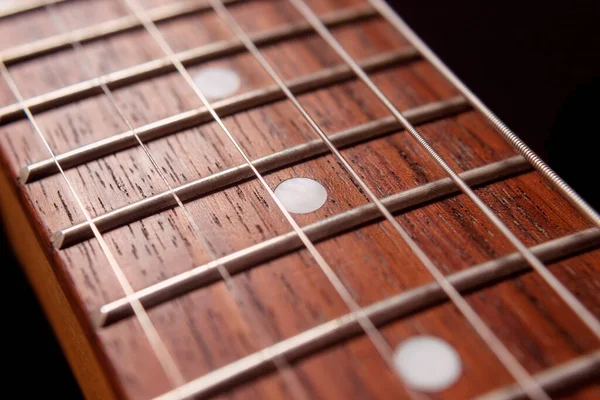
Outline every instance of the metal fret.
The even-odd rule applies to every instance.
[[[110,90],[120,88],[167,73],[176,71],[168,57],[164,57],[81,82],[38,96],[25,100],[25,104],[33,113],[37,113],[55,108],[102,93],[101,85],[105,83]],[[175,54],[176,58],[185,66],[190,66],[243,52],[245,48],[238,39],[220,41]],[[313,33],[310,26],[305,21],[256,33],[250,35],[257,44],[263,46]],[[327,26],[332,27],[355,22],[376,16],[376,12],[370,7],[363,6],[328,13],[321,18]],[[14,104],[0,108],[0,124],[4,124],[25,118],[22,107],[18,104]],[[415,57],[419,57],[417,52],[410,49],[406,52],[413,51]]]
[[[93,219],[96,225],[102,232],[119,227],[164,210],[176,206],[170,192],[163,192],[98,216]],[[185,202],[189,201],[204,195],[242,182],[252,176],[252,172],[247,164],[242,164],[173,188],[174,192]],[[253,160],[255,165],[260,172],[268,172],[281,168],[287,167],[315,156],[327,153],[327,149],[321,141],[317,139]],[[392,118],[388,117],[366,123],[331,135],[331,141],[342,147],[346,147],[396,131],[402,127]],[[463,98],[458,97],[449,100],[432,103],[406,111],[411,119],[418,124],[450,116],[469,109]],[[87,223],[81,223],[59,231],[55,236],[54,245],[60,249],[79,243],[90,238],[91,232]]]
[[[15,3],[15,5],[5,6],[7,7],[0,8],[0,19],[3,18],[9,17],[43,8],[49,4],[56,4],[65,2],[68,0],[30,0],[28,1],[20,1]]]
[[[133,14],[79,29],[10,48],[0,52],[0,57],[4,62],[8,66],[71,47],[75,43],[83,44],[98,40],[134,29],[142,27],[143,26]],[[205,2],[201,3],[195,0],[189,0],[175,2],[171,4],[148,10],[149,17],[155,22],[160,22],[194,13],[211,11],[211,5]],[[229,6],[245,0],[224,0]]]
[[[132,131],[128,131],[85,145],[56,156],[63,168],[71,168],[137,145],[135,137]],[[169,135],[181,130],[211,121],[211,115],[205,106],[185,112],[136,128],[136,132],[140,139],[145,142]],[[254,90],[222,100],[214,102],[213,106],[222,116],[226,116],[284,99],[285,95],[275,84],[266,87]],[[313,74],[289,80],[288,85],[294,93],[301,94],[343,82],[352,78],[352,73],[346,66],[342,65],[319,71]],[[361,63],[366,70],[374,71],[389,67],[396,64],[410,61],[416,59],[416,52],[411,49],[402,51],[382,54],[368,58]],[[21,171],[20,178],[21,182],[28,183],[46,177],[57,172],[56,166],[50,158],[27,166]]]
[[[145,307],[153,307],[220,279],[215,265],[222,265],[231,273],[238,273],[270,260],[300,249],[303,245],[295,232],[289,232],[245,249],[231,254],[168,279],[140,291],[136,295]],[[311,241],[319,242],[366,224],[381,220],[381,216],[374,204],[367,204],[306,226],[303,230]],[[458,189],[448,177],[381,199],[383,203],[393,212],[398,212],[430,202],[458,192]],[[467,171],[460,175],[466,181],[475,186],[483,185],[531,170],[531,167],[522,156],[516,156],[511,158]],[[103,306],[95,318],[100,325],[109,325],[130,315],[131,310],[126,299],[122,299]]]
[[[273,369],[272,360],[274,356],[283,357],[289,362],[311,355],[318,351],[341,341],[360,334],[360,328],[353,314],[347,314],[268,347],[189,382],[175,391],[159,396],[157,400],[168,399],[184,399],[211,394],[221,389],[227,388]],[[375,325],[380,326],[414,313],[433,307],[447,300],[447,295],[437,283],[432,282],[373,304],[362,309]],[[520,253],[513,253],[507,256],[481,264],[448,276],[448,281],[458,290],[464,293],[492,283],[502,281],[516,274],[532,270]],[[545,261],[554,261],[600,245],[600,230],[593,228],[531,247],[531,251]],[[567,378],[581,376],[583,372],[598,368],[598,355],[592,357],[581,363],[564,365],[565,368],[540,377],[540,385],[551,390],[557,383],[564,384]],[[506,397],[485,397],[486,400],[500,400]],[[521,391],[520,387],[507,392]],[[503,391],[499,394],[508,393]]]
[[[537,374],[535,376],[536,381],[550,394],[579,387],[589,382],[600,379],[600,351],[596,351],[592,353],[582,356],[570,361]],[[476,398],[479,400],[522,400],[527,398],[526,394],[518,386],[512,385],[494,391]]]

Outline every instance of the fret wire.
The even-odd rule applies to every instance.
[[[600,339],[600,322],[531,252],[527,248],[517,237],[483,201],[469,188],[443,159],[394,106],[355,61],[351,59],[341,46],[323,25],[319,21],[314,19],[314,14],[311,10],[311,19],[319,30],[333,39],[332,45],[346,54],[345,60],[394,115],[411,134],[430,154],[436,161],[461,188],[461,189],[494,224],[511,243],[516,248],[521,252],[535,270],[554,291],[573,311],[587,326],[596,337]],[[479,104],[471,97],[471,101],[480,109],[489,111],[485,114],[513,145],[538,169],[546,170],[543,175],[547,177],[562,189],[563,193],[574,202],[579,203],[577,209],[581,211],[596,225],[600,228],[600,217],[582,199],[580,203],[575,193],[559,179],[557,175],[537,158],[533,152],[529,149],[503,124],[488,110],[481,103]],[[368,0],[375,6],[379,3],[375,0]],[[289,0],[295,3],[301,3],[301,0]]]
[[[126,149],[137,144],[131,132],[127,131],[82,146],[58,155],[57,158],[65,169],[71,168]],[[187,111],[141,126],[137,128],[138,136],[145,142],[157,139],[200,124],[210,122],[212,117],[205,107]],[[277,85],[271,85],[214,102],[213,107],[222,117],[285,99],[285,95]],[[346,65],[339,65],[287,81],[290,88],[295,94],[301,94],[342,82],[353,77],[351,70]],[[414,59],[417,53],[413,48],[405,51],[385,53],[365,59],[360,63],[366,70],[374,71],[389,67],[401,62],[408,62]],[[21,170],[20,178],[22,182],[29,183],[56,173],[56,166],[50,158],[29,165]]]
[[[138,143],[167,187],[169,192],[183,213],[193,231],[195,236],[213,260],[217,260],[216,267],[229,292],[243,312],[250,315],[247,321],[259,334],[259,340],[263,341],[262,336],[266,336],[272,342],[272,337],[260,323],[254,323],[250,321],[259,321],[259,317],[252,307],[248,307],[247,302],[242,296],[240,288],[222,264],[218,262],[216,253],[208,243],[204,237],[201,230],[191,214],[171,185],[148,148],[141,140],[131,122],[122,111],[112,93],[106,84],[102,84],[102,90],[119,116],[135,137]],[[287,384],[295,389],[291,392],[293,396],[305,400],[309,398],[299,379],[294,375],[286,360],[279,357],[274,357],[273,362],[282,375]],[[88,58],[84,58],[84,51],[81,43],[74,38],[71,42],[81,67],[88,74],[93,75]],[[55,21],[64,31],[69,32],[65,22],[59,12],[50,5],[46,8]],[[177,382],[178,386],[182,386],[182,382]],[[265,348],[268,344],[263,343]]]
[[[211,284],[218,280],[213,263],[207,263],[143,289],[136,294],[144,306],[152,307],[192,291]],[[239,273],[302,248],[302,244],[294,230],[222,257],[220,260],[231,273]],[[344,233],[378,221],[382,218],[375,206],[369,203],[318,221],[302,228],[313,242],[321,242]],[[455,194],[460,191],[449,178],[445,178],[380,199],[392,212],[399,213]],[[533,168],[522,156],[515,156],[508,159],[464,172],[461,176],[472,185],[477,186],[487,185],[510,176],[526,173]],[[102,308],[97,316],[102,324],[112,323],[127,316],[126,303],[120,299]]]
[[[179,386],[186,381],[176,365],[174,361],[151,321],[147,313],[139,301],[137,301],[131,297],[134,292],[130,283],[110,250],[103,237],[93,222],[82,201],[60,165],[44,134],[43,134],[32,113],[24,103],[24,100],[6,65],[0,59],[0,72],[11,91],[23,109],[27,117],[35,131],[42,141],[45,147],[55,162],[63,178],[85,218],[90,224],[92,230],[106,258],[122,289],[128,298],[132,298],[131,304],[137,319],[167,378],[174,387]]]
[[[182,76],[197,95],[221,128],[252,170],[255,175],[297,234],[334,288],[358,320],[359,324],[389,367],[393,369],[393,362],[391,358],[391,349],[383,336],[365,315],[363,310],[356,302],[349,291],[290,214],[286,209],[249,158],[238,142],[225,125],[201,91],[200,91],[183,65],[176,57],[172,49],[156,26],[147,16],[136,0],[123,0],[140,19],[149,33],[154,37],[157,43],[169,57]],[[412,398],[416,398],[417,394],[407,388],[406,392]]]
[[[535,399],[549,399],[548,395],[539,387],[524,368],[473,309],[470,305],[450,283],[432,261],[414,241],[351,166],[286,86],[284,82],[247,35],[220,0],[209,0],[215,9],[234,31],[239,39],[243,41],[248,50],[286,94],[289,99],[323,140],[346,170],[355,180],[409,246],[478,334],[529,395]],[[353,70],[362,81],[373,90],[377,90],[364,72],[339,44],[333,36],[312,11],[302,0],[289,0],[317,32]],[[387,107],[412,136],[419,136],[415,129],[398,111],[394,106]],[[450,176],[462,190],[465,183],[455,174]],[[384,100],[388,100],[378,91],[377,96]]]
[[[536,154],[477,97],[445,64],[395,12],[382,0],[369,0],[370,4],[401,34],[450,82],[454,85],[457,90],[468,99],[475,109],[479,110],[506,140],[528,160],[540,174],[550,181],[567,200],[595,225],[600,229],[600,215],[584,200]]]
[[[94,222],[101,232],[111,230],[174,206],[168,192],[162,192],[94,217]],[[240,183],[254,176],[246,163],[182,184],[174,189],[183,201],[186,202]],[[272,171],[294,165],[311,157],[322,155],[329,151],[319,138],[314,140],[258,158],[253,161],[258,170],[262,173],[268,173]],[[346,147],[390,133],[401,127],[392,116],[363,124],[331,135],[331,141],[342,147]],[[407,117],[417,123],[432,121],[437,118],[448,116],[465,109],[464,98],[455,98],[408,110]],[[56,248],[63,249],[91,238],[91,232],[86,223],[82,222],[56,232],[53,241]]]
[[[128,15],[102,22],[73,31],[30,42],[0,51],[0,58],[9,66],[70,47],[74,41],[82,44],[112,36],[138,28],[142,26],[134,15]],[[201,3],[195,0],[186,0],[156,7],[147,11],[154,22],[161,22],[194,13],[205,12],[211,10],[211,5],[205,2]],[[229,6],[249,0],[225,0]]]
[[[558,392],[565,389],[576,387],[587,382],[594,382],[594,379],[600,379],[600,351],[593,352],[576,358],[558,366],[550,368],[535,375],[535,379],[539,381],[541,386],[551,393]],[[524,398],[524,395],[518,386],[507,386],[478,397],[474,400],[519,400]]]
[[[102,93],[100,86],[103,81],[112,89],[116,89],[177,70],[166,57],[116,71],[91,80],[79,82],[63,88],[27,99],[25,103],[33,113],[49,110],[79,100]],[[219,41],[175,54],[184,65],[193,65],[231,55],[244,51],[244,45],[236,39]],[[258,45],[266,45],[307,34],[315,33],[305,21],[254,33],[251,35]],[[354,7],[336,11],[323,15],[323,20],[328,26],[333,27],[362,20],[376,16],[376,11],[370,7]],[[26,117],[18,103],[0,108],[0,123],[12,122]]]
[[[355,318],[349,313],[324,323],[273,345],[271,353],[281,354],[291,362],[310,356],[321,350],[358,335],[360,330]],[[379,327],[415,313],[424,311],[439,305],[447,300],[447,296],[436,282],[432,282],[377,302],[365,307],[365,311]],[[187,383],[180,393],[191,396],[209,393],[223,387],[230,387],[244,379],[268,372],[268,358],[259,351]],[[449,275],[448,279],[463,292],[469,292],[488,285],[503,281],[514,276],[531,270],[523,256],[517,252]],[[596,227],[579,232],[532,247],[533,251],[545,260],[552,261],[575,255],[576,253],[597,247],[600,243],[600,231]],[[570,366],[569,370],[572,377],[581,374],[581,370],[575,371]],[[552,374],[551,382],[556,379],[556,374]]]
[[[13,16],[24,13],[36,10],[37,9],[44,8],[46,4],[51,3],[57,4],[66,2],[68,0],[31,0],[27,1],[19,1],[17,5],[11,5],[0,8],[0,19]]]
[[[134,296],[140,300],[145,307],[151,308],[171,300],[199,287],[209,285],[217,280],[211,273],[214,269],[213,264],[209,263],[202,266],[175,276],[136,292]],[[514,253],[449,275],[448,280],[461,291],[468,291],[500,279],[507,278],[513,274],[530,270],[525,260],[518,253]],[[583,251],[596,248],[600,245],[600,232],[596,227],[588,229],[532,247],[532,251],[548,262],[575,255]],[[107,326],[131,316],[131,309],[128,305],[128,298],[121,298],[101,307],[94,315],[94,321],[99,326]],[[400,296],[413,305],[405,313],[409,314],[418,311],[418,307],[426,305],[420,293],[427,292],[427,296],[434,296],[428,300],[433,303],[438,298],[431,294],[429,288],[435,287],[441,297],[445,295],[439,286],[434,282],[404,292]],[[251,263],[246,261],[248,265],[240,264],[234,265],[234,261],[244,260],[249,251],[244,252],[240,251],[229,256],[223,257],[221,262],[228,266],[231,273],[239,273],[254,264],[263,263],[263,259],[255,260],[253,255],[249,255]],[[292,234],[283,235],[269,242],[277,242],[282,243],[286,246],[283,250],[275,249],[278,253],[285,251],[294,251],[302,246],[298,241],[291,242],[296,236]],[[307,227],[307,234],[316,241],[326,240],[329,235],[322,234],[321,230],[313,229],[322,227],[319,225]],[[253,251],[260,246],[254,246],[246,250]]]

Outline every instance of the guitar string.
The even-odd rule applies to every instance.
[[[220,0],[209,0],[213,6],[215,10],[234,32],[265,70],[286,94],[288,98],[318,134],[342,164],[377,206],[382,213],[392,224],[410,246],[441,286],[477,332],[528,394],[533,398],[545,400],[548,396],[472,308],[460,294],[449,282],[434,264],[416,244],[377,197],[349,164],[296,98],[266,59]],[[324,26],[318,17],[301,1],[291,2],[312,26],[317,30],[313,20],[318,20],[320,26]],[[298,3],[309,9],[310,13],[304,12]],[[313,22],[308,18],[312,16]],[[322,36],[322,32],[317,32]]]
[[[165,53],[177,70],[200,99],[213,118],[224,132],[258,179],[294,230],[339,295],[351,311],[351,313],[389,367],[393,370],[393,361],[391,357],[392,350],[386,340],[365,313],[363,309],[358,305],[351,294],[311,241],[276,196],[261,174],[254,165],[246,153],[215,111],[209,102],[195,84],[193,79],[183,65],[175,56],[174,52],[157,27],[148,17],[146,13],[137,0],[123,0],[138,17],[146,29]],[[411,398],[419,398],[424,397],[406,388],[407,392]]]
[[[552,273],[506,225],[495,213],[460,177],[435,150],[406,118],[391,102],[375,84],[358,63],[352,58],[312,11],[302,0],[290,0],[318,32],[343,59],[346,63],[380,100],[411,135],[431,156],[444,170],[457,185],[465,195],[467,195],[486,216],[524,257],[532,267],[557,294],[587,326],[596,337],[600,339],[600,322]],[[376,0],[368,0],[373,7],[379,10]]]
[[[449,292],[449,297],[454,299],[462,310],[465,315],[470,317],[470,321],[481,336],[515,377],[524,390],[533,398],[540,399],[549,399],[547,395],[516,360],[487,326],[471,308],[468,304],[452,286],[446,281],[446,285]],[[359,314],[361,326],[370,337],[378,342],[373,341],[383,358],[387,361],[389,366],[393,368],[390,356],[391,350],[387,342],[358,305],[336,275],[335,275],[323,258],[321,267],[326,269],[328,276],[338,292],[345,300],[355,315]],[[146,17],[144,25],[171,59],[174,59],[172,50],[155,25]],[[180,62],[177,66],[177,68],[206,105],[210,109],[207,101],[195,86],[191,77]],[[214,110],[210,110],[214,117],[235,145],[237,144],[235,140],[231,135]],[[392,224],[395,224],[400,233],[404,232],[405,236],[409,238],[392,216],[379,201],[381,211],[388,213],[387,217],[392,220]],[[439,278],[440,283],[444,283],[445,278],[429,260],[433,275]],[[277,204],[292,224],[296,223],[283,207]],[[269,191],[273,199],[277,202],[277,200],[265,181],[264,185]],[[306,238],[305,245],[310,249],[309,245],[313,246],[311,242]],[[288,89],[286,94],[293,99],[295,98]],[[241,154],[245,156],[239,144],[237,147]],[[125,0],[128,5],[137,2]],[[139,9],[132,8],[133,12],[140,13]],[[370,191],[364,182],[361,182],[368,191]],[[218,6],[216,2],[212,0],[211,4]],[[279,80],[280,85],[286,87],[281,80]],[[259,179],[263,177],[255,171]],[[355,173],[359,183],[361,178]],[[325,142],[329,139],[323,134]],[[424,261],[428,260],[423,252]],[[416,245],[413,251],[420,249]],[[321,257],[315,249],[315,255]],[[260,54],[255,47],[255,53]],[[374,201],[378,201],[373,194]],[[335,149],[329,141],[329,145]],[[247,48],[248,40],[245,44]],[[317,127],[313,120],[313,124]]]
[[[303,0],[290,0],[318,32],[343,59],[346,63],[381,101],[401,124],[436,161],[459,187],[478,207],[484,213],[523,256],[537,273],[538,272],[546,282],[579,317],[598,338],[600,338],[600,322],[545,266],[516,236],[499,218],[486,203],[481,200],[473,191],[420,134],[416,129],[406,118],[391,102],[375,84],[362,68],[346,51]],[[368,1],[375,7],[374,0]]]
[[[36,121],[31,111],[25,103],[21,93],[11,75],[3,60],[0,60],[0,73],[25,113],[35,132],[39,136],[65,181],[77,204],[91,228],[98,243],[130,304],[139,323],[167,377],[174,387],[178,387],[186,382],[152,323],[146,311],[139,300],[135,297],[135,293],[131,285],[89,214],[85,208],[81,199],[68,178]]]
[[[555,185],[575,208],[591,222],[600,228],[600,217],[592,207],[588,204],[536,155],[496,116],[455,76],[447,71],[447,67],[432,52],[392,10],[380,0],[369,0],[370,4],[429,61],[437,69],[462,92],[472,105],[481,112],[526,159],[544,176]],[[530,264],[573,310],[599,339],[600,337],[600,321],[549,271],[515,235],[504,225],[505,231],[502,233],[508,232],[507,238],[515,240],[512,244],[525,256],[528,252],[533,258],[534,264]],[[497,217],[490,208],[479,200],[496,219]],[[398,19],[393,19],[392,14]]]
[[[392,113],[396,118],[409,132],[431,155],[461,189],[494,224],[523,256],[533,268],[558,295],[578,316],[599,339],[600,337],[600,322],[552,273],[517,237],[500,219],[489,206],[478,197],[472,190],[418,132],[413,126],[386,97],[383,93],[372,81],[360,66],[346,53],[345,61],[369,87]],[[368,0],[371,5],[384,16],[385,10],[377,0]],[[329,32],[328,28],[322,25],[319,20],[311,17],[312,21],[319,24],[319,30],[324,33]],[[337,43],[336,49],[346,52],[331,35],[331,39]],[[592,219],[597,225],[597,214],[590,212],[596,219]],[[301,4],[302,0],[289,0],[295,3]],[[585,202],[582,201],[584,210],[588,213]]]
[[[194,218],[175,191],[147,146],[141,139],[129,119],[124,113],[110,89],[102,80],[100,86],[103,92],[120,118],[126,125],[165,184],[190,225],[196,238],[208,252],[212,260],[219,260],[215,250],[208,244]],[[252,307],[248,307],[248,303],[245,299],[239,286],[222,263],[217,263],[216,267],[229,292],[240,308],[248,324],[252,326],[254,330],[258,331],[259,340],[264,348],[268,348],[274,341],[272,336],[261,324],[253,321],[260,321],[260,318]],[[295,374],[285,359],[277,355],[274,359],[274,364],[290,388],[295,388],[291,392],[294,397],[299,396],[300,399],[308,400],[309,397],[300,380]],[[75,39],[70,41],[79,64],[89,78],[101,75],[98,70],[94,71],[90,59],[79,40]],[[46,9],[51,16],[57,27],[67,34],[71,33],[61,13],[51,2],[46,5]],[[268,341],[263,340],[262,337],[268,337]]]
[[[499,218],[471,189],[420,134],[374,83],[365,72],[347,52],[335,38],[327,27],[322,24],[318,17],[303,0],[289,0],[319,34],[336,52],[345,62],[379,99],[409,133],[431,156],[445,171],[456,184],[478,207],[494,224],[542,277],[546,282],[579,317],[596,336],[600,338],[600,322],[593,315],[543,264],[516,236]],[[368,0],[373,7],[377,6],[373,0]],[[527,374],[530,379],[531,375]]]

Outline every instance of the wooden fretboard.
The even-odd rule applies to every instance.
[[[17,2],[0,13],[0,154],[4,165],[2,209],[18,253],[44,305],[86,396],[93,398],[121,398],[344,399],[433,398],[439,399],[600,398],[600,217],[503,125],[380,0],[265,1],[259,0],[56,0]],[[424,362],[425,346],[407,366],[402,363],[401,347],[416,337],[441,341],[459,357],[456,379],[438,388],[430,381],[445,361],[434,354],[431,369],[418,373],[405,370]],[[307,178],[315,185],[289,195],[284,186],[295,178]]]

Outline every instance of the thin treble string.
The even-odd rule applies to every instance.
[[[162,179],[192,228],[195,236],[209,253],[210,257],[214,260],[219,260],[218,256],[204,238],[202,232],[189,211],[175,191],[162,171],[156,160],[146,145],[139,136],[137,131],[119,106],[112,92],[104,81],[100,81],[100,87],[109,100],[112,106],[127,126]],[[262,324],[250,322],[260,320],[253,308],[247,306],[247,301],[243,299],[240,289],[222,263],[218,263],[216,267],[231,294],[246,314],[251,314],[247,321],[251,325],[259,332],[259,338],[265,348],[272,344],[272,338],[265,328],[258,329],[256,326],[262,327]],[[290,386],[294,388],[292,395],[300,394],[301,399],[308,400],[309,397],[297,376],[295,376],[286,360],[281,356],[276,356],[273,361],[276,367]],[[89,78],[100,74],[91,72],[92,68],[89,58],[79,40],[75,39],[71,43],[80,65]],[[58,28],[67,34],[71,33],[59,11],[50,3],[45,6]],[[268,336],[270,342],[263,341],[260,335]]]
[[[182,375],[141,303],[135,296],[135,292],[95,224],[85,208],[82,201],[69,180],[29,108],[25,103],[20,91],[11,76],[3,60],[0,60],[0,72],[16,99],[19,105],[23,110],[31,124],[43,143],[64,179],[68,187],[91,229],[110,265],[119,283],[131,306],[137,319],[168,379],[173,387],[178,387],[186,382]]]
[[[183,65],[176,57],[172,49],[156,26],[148,17],[144,10],[139,4],[137,0],[123,0],[138,17],[146,29],[154,38],[157,43],[163,50],[172,63],[196,94],[235,147],[258,179],[294,230],[332,285],[351,311],[351,313],[373,343],[388,365],[393,369],[393,362],[390,355],[392,350],[386,340],[373,324],[364,311],[356,302],[348,290],[294,219],[274,193],[241,146],[228,129],[205,97],[194,83],[192,78]]]
[[[438,283],[471,324],[475,330],[495,353],[500,360],[519,382],[526,392],[536,399],[548,399],[549,397],[518,362],[454,287],[449,282],[446,278],[400,225],[388,210],[349,164],[317,124],[307,112],[245,32],[239,25],[223,4],[217,0],[209,0],[215,9],[235,31],[237,36],[263,67],[271,76],[308,122],[319,135],[332,152],[352,176],[356,180],[382,213],[396,229],[434,277]],[[309,9],[313,19],[323,26],[318,17]],[[306,19],[316,28],[315,24],[305,15]],[[300,11],[299,7],[295,7]]]
[[[290,0],[318,32],[338,54],[343,58],[346,63],[381,101],[401,124],[444,170],[455,183],[478,207],[494,224],[530,264],[565,302],[580,318],[596,336],[600,339],[600,321],[573,295],[515,235],[499,218],[473,191],[434,149],[405,117],[391,102],[375,84],[365,72],[346,51],[303,0]]]

